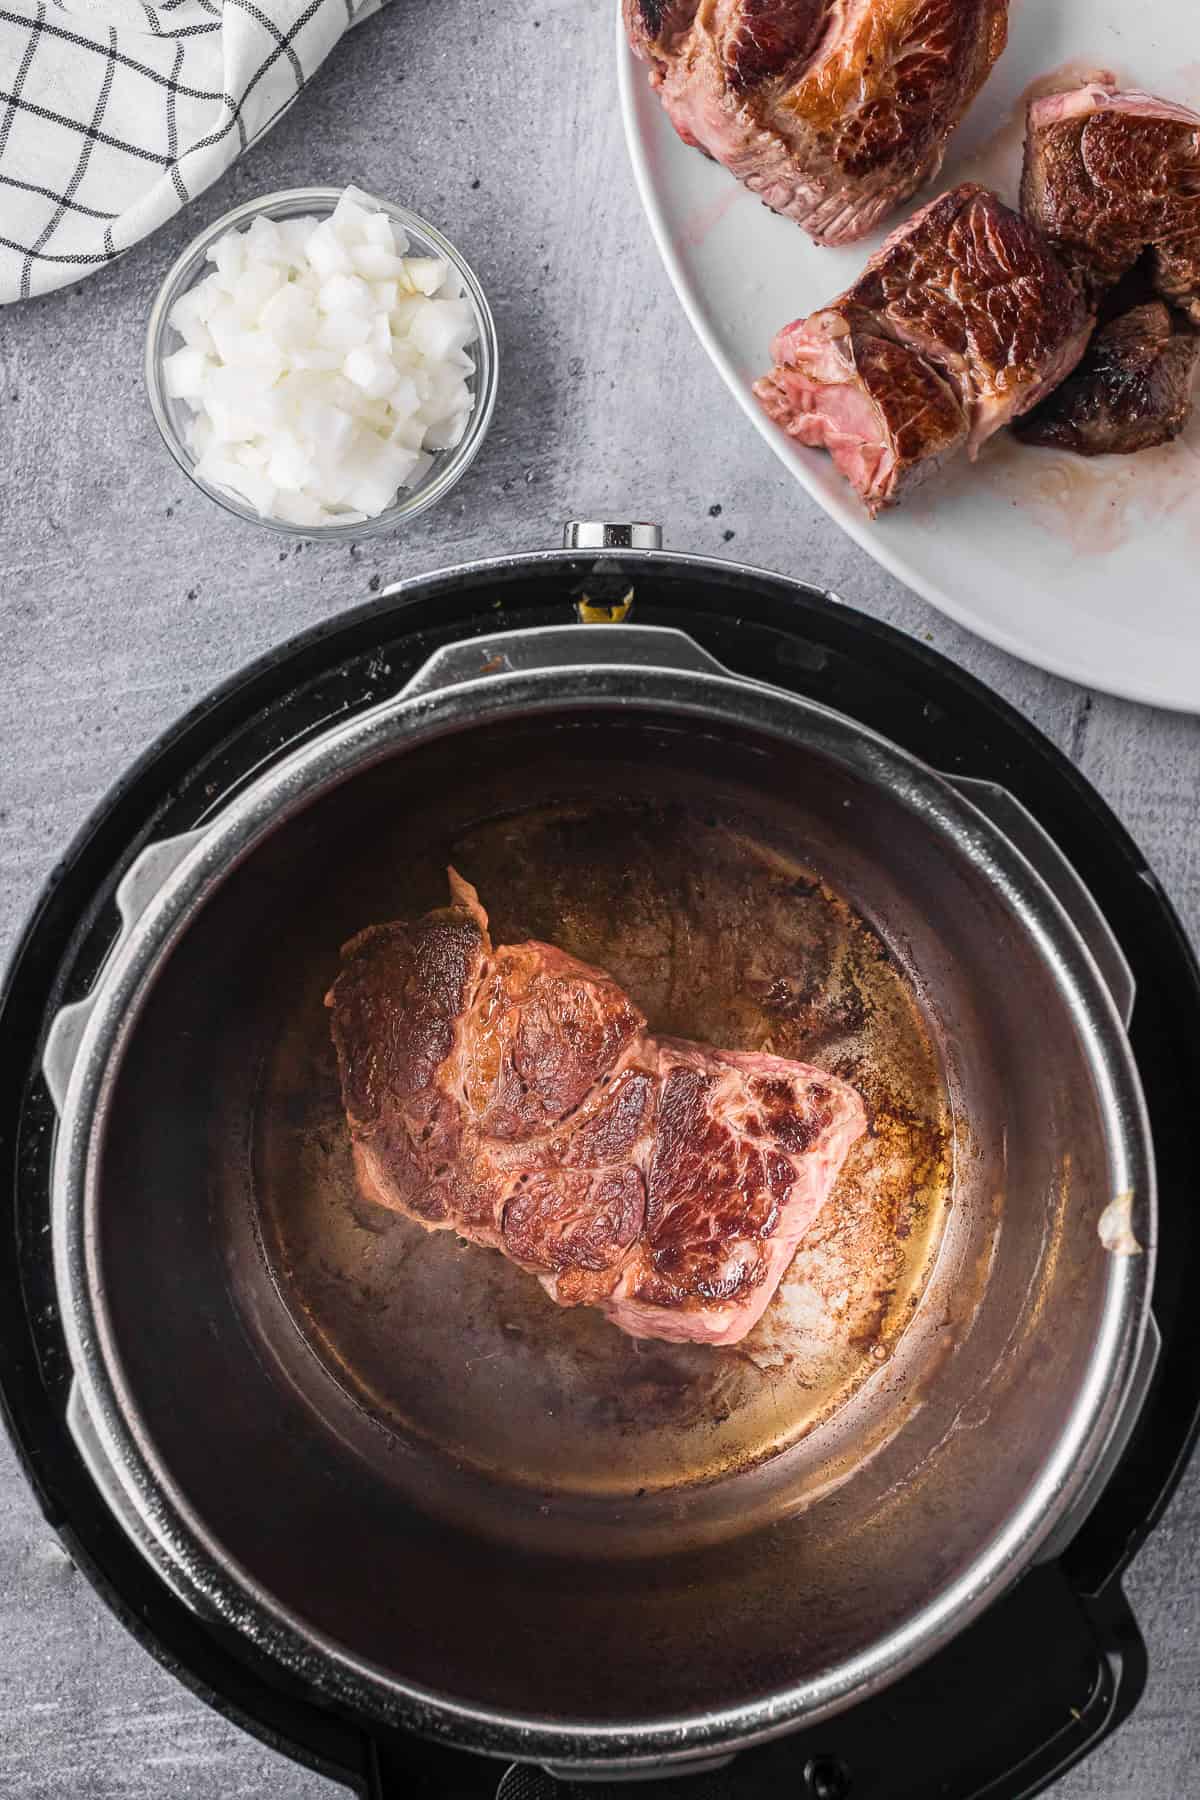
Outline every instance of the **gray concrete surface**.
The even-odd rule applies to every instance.
[[[168,230],[82,286],[0,315],[0,961],[59,850],[130,758],[205,690],[273,643],[364,598],[382,582],[479,554],[551,545],[564,515],[659,517],[673,546],[730,553],[835,587],[856,605],[932,642],[1011,698],[1072,754],[1137,835],[1194,935],[1200,930],[1200,723],[1089,694],[1007,658],[942,619],[851,547],[787,478],[728,398],[674,303],[638,209],[621,140],[611,67],[609,0],[510,0],[494,9],[470,0],[396,0],[343,44],[278,129]],[[227,519],[180,476],[159,445],[140,390],[144,317],[160,276],[191,234],[233,204],[274,187],[353,179],[393,195],[445,226],[474,259],[496,304],[505,368],[498,418],[484,453],[451,502],[401,537],[334,549],[287,543]],[[317,1800],[338,1790],[266,1751],[208,1712],[127,1638],[57,1549],[0,1442],[0,1794],[22,1800],[84,1795],[99,1800]],[[1148,1639],[1154,1669],[1145,1702],[1123,1732],[1057,1790],[1062,1800],[1187,1800],[1200,1782],[1200,1466],[1134,1568],[1129,1586]]]

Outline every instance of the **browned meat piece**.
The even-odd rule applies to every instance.
[[[1084,455],[1125,454],[1170,442],[1181,432],[1189,416],[1192,385],[1200,352],[1200,337],[1175,323],[1168,308],[1160,302],[1140,306],[1100,327],[1073,374],[1017,426],[1017,433],[1026,443],[1068,449]]]
[[[818,241],[835,245],[861,237],[938,172],[948,140],[1006,44],[1008,0],[624,0],[626,27],[633,50],[651,66],[651,80],[680,136],[722,164],[773,209],[794,219]]]
[[[776,366],[753,390],[769,416],[804,445],[825,448],[873,514],[899,500],[962,448],[973,459],[990,436],[1056,386],[1078,362],[1092,330],[1092,316],[1040,233],[979,185],[964,184],[927,206],[890,236],[854,286],[829,306],[784,328],[771,347]]]
[[[1200,114],[1179,105],[1097,81],[1069,93],[1050,96],[1034,103],[1029,112],[1021,196],[1023,211],[1046,232],[1081,284],[1093,295],[1119,279],[1148,251],[1156,292],[1200,322]]]
[[[632,1336],[724,1344],[738,1342],[762,1314],[804,1234],[826,1201],[849,1148],[866,1128],[862,1104],[850,1085],[815,1068],[763,1054],[737,1054],[647,1035],[643,1016],[610,978],[545,943],[493,948],[476,891],[451,871],[452,904],[417,921],[372,927],[344,946],[342,971],[327,998],[360,1187],[368,1197],[433,1229],[450,1229],[501,1252],[537,1276],[560,1305],[593,1304]]]

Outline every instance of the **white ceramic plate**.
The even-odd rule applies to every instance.
[[[1176,444],[1130,457],[1088,459],[1018,445],[1006,432],[991,442],[974,468],[962,461],[896,511],[872,524],[824,454],[797,446],[759,413],[751,382],[769,366],[769,341],[782,325],[815,309],[849,285],[885,232],[844,249],[819,249],[792,223],[770,213],[726,172],[678,140],[618,24],[621,97],[627,139],[641,195],[666,267],[698,336],[748,415],[807,491],[875,559],[955,620],[1021,658],[1092,687],[1164,707],[1200,712],[1200,410]],[[1131,10],[1127,0],[1012,0],[1009,47],[951,145],[939,186],[977,178],[1014,203],[1019,182],[1026,97],[1105,68],[1127,84],[1200,107],[1200,25],[1194,0],[1156,0]]]

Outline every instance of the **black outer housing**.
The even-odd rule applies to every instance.
[[[797,583],[737,567],[631,553],[618,559],[582,554],[446,571],[348,613],[276,649],[200,703],[133,766],[90,819],[52,875],[13,957],[0,997],[6,1075],[0,1098],[0,1403],[12,1440],[49,1524],[113,1611],[149,1651],[204,1699],[269,1744],[367,1795],[533,1798],[544,1778],[380,1728],[330,1707],[221,1628],[199,1621],[158,1579],[101,1502],[63,1424],[69,1377],[45,1229],[54,1116],[39,1070],[44,1031],[60,1006],[86,993],[115,932],[113,890],[144,844],[201,825],[272,756],[398,690],[435,648],[454,639],[572,619],[577,599],[614,600],[635,587],[634,621],[683,628],[728,667],[836,707],[940,770],[1002,783],[1040,820],[1097,898],[1131,962],[1139,988],[1131,1036],[1149,1107],[1158,1161],[1161,1217],[1154,1305],[1165,1347],[1143,1417],[1095,1513],[1059,1562],[1033,1571],[940,1655],[880,1695],[820,1726],[742,1755],[724,1772],[625,1788],[568,1784],[547,1791],[734,1800],[765,1794],[884,1800],[920,1793],[922,1800],[1018,1800],[1041,1791],[1126,1718],[1145,1686],[1146,1652],[1118,1579],[1173,1493],[1200,1426],[1200,1338],[1188,1329],[1187,1301],[1200,1279],[1200,1225],[1192,1207],[1194,1095],[1200,1091],[1200,971],[1177,917],[1126,831],[1064,756],[1014,710],[936,652]]]

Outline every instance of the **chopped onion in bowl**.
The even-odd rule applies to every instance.
[[[327,219],[257,217],[245,231],[229,231],[207,250],[213,271],[179,298],[168,320],[185,342],[161,364],[165,391],[192,411],[184,434],[200,479],[232,493],[266,517],[311,529],[376,517],[427,476],[436,454],[460,443],[476,400],[468,380],[476,368],[468,349],[479,337],[479,323],[453,266],[436,257],[410,255],[406,237],[370,197],[348,187]]]

